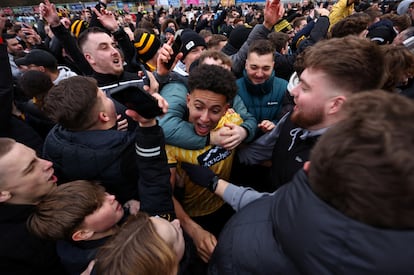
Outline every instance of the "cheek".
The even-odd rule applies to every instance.
[[[220,114],[222,113],[218,114],[209,114],[209,119],[213,124],[217,124],[221,118],[224,114]]]

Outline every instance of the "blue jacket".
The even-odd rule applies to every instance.
[[[237,80],[238,94],[240,96],[246,107],[248,112],[252,114],[256,119],[258,123],[264,120],[268,120],[273,121],[276,125],[278,115],[282,107],[283,99],[287,89],[288,82],[285,80],[274,76],[274,70],[269,78],[264,84],[253,84],[248,78],[245,69],[243,77]]]
[[[244,188],[244,199],[256,194],[256,200],[248,204],[233,216],[222,231],[210,263],[210,274],[254,274],[258,275],[265,274],[330,274],[411,274],[414,267],[414,250],[412,246],[414,239],[414,230],[395,230],[378,228],[353,220],[321,200],[313,191],[310,186],[305,172],[301,169],[291,182],[283,186],[272,194],[259,194],[254,191]]]

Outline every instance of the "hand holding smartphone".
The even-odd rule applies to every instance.
[[[168,62],[167,64],[166,62],[166,66],[168,70],[172,68],[171,67],[174,62],[176,57],[180,50],[182,42],[181,41],[180,35],[177,35],[174,40],[173,44],[172,45],[173,54]]]
[[[136,85],[132,84],[127,84],[113,88],[110,92],[111,97],[125,106],[129,109],[135,110],[138,114],[147,119],[151,119],[163,114],[162,109],[158,105],[158,101],[146,91]]]

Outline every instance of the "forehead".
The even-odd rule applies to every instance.
[[[327,73],[322,70],[313,68],[306,68],[302,73],[300,77],[301,82],[307,85],[315,87],[317,86],[318,90],[325,91],[337,90],[338,88],[331,80],[331,78]]]
[[[102,32],[103,33],[93,33],[89,34],[88,38],[86,42],[87,44],[92,46],[97,47],[101,44],[111,44],[113,43],[113,39],[107,34]]]
[[[249,53],[247,60],[250,63],[248,64],[262,65],[268,65],[268,63],[272,63],[273,61],[273,53],[263,54],[265,55],[259,55],[259,54],[255,52],[250,52],[252,53]]]
[[[7,39],[7,44],[9,45],[13,45],[11,46],[18,44],[18,42],[17,38],[9,38],[11,39]]]
[[[219,94],[209,90],[195,89],[190,94],[190,99],[191,97],[194,101],[202,103],[209,106],[215,106],[219,105],[223,106],[227,104],[225,95]]]
[[[219,66],[223,64],[223,61],[219,59],[215,59],[212,57],[206,57],[203,61],[202,65],[203,64],[212,65],[219,65]]]
[[[2,157],[0,159],[0,169],[3,175],[10,175],[14,173],[22,173],[24,170],[31,162],[36,156],[35,151],[32,149],[24,145],[19,143],[15,143],[10,151]]]

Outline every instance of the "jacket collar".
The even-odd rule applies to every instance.
[[[268,80],[261,84],[253,84],[248,77],[247,74],[246,70],[243,71],[243,76],[246,87],[248,92],[257,95],[265,94],[270,93],[273,87],[274,73],[274,69]]]

